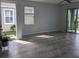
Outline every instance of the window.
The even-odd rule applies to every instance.
[[[3,11],[4,17],[3,16],[4,20],[4,24],[14,24],[14,9],[5,9],[4,7]]]
[[[34,8],[32,7],[24,7],[24,22],[26,25],[30,25],[34,24]]]

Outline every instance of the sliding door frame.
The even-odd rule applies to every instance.
[[[75,24],[76,29],[75,27],[76,32],[74,33],[77,33],[77,28],[78,22],[77,24],[78,16],[78,7],[77,9],[76,18],[77,16]]]
[[[68,15],[67,17],[68,13],[68,10],[72,8],[67,8],[66,12],[66,32],[69,33],[76,33],[77,31],[77,21],[78,17],[77,17],[75,23],[75,32],[69,32],[67,31],[68,29],[68,17],[67,19]],[[76,17],[77,15],[78,16],[78,9],[79,8],[75,8],[73,9],[77,9]]]

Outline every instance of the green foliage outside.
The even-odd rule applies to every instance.
[[[14,25],[13,24],[10,28],[11,31],[4,32],[1,34],[6,35],[16,35],[16,26]]]
[[[3,32],[3,35],[16,35],[16,31],[9,31],[7,32]]]
[[[16,26],[14,25],[13,24],[10,28],[11,31],[15,31]]]

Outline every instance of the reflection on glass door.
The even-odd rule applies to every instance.
[[[76,33],[79,33],[79,10],[78,8],[78,13],[77,24],[77,29]]]
[[[76,33],[76,29],[77,21],[78,13],[78,9],[76,8],[71,8],[67,10],[67,32],[69,32]]]

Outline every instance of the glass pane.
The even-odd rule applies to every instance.
[[[13,17],[10,17],[10,18],[9,22],[12,23],[13,23]]]
[[[11,10],[10,12],[10,16],[12,17],[13,16],[13,12]]]
[[[68,22],[67,27],[67,32],[76,32],[76,25],[77,13],[77,9],[72,8],[74,9],[70,9],[68,10],[67,19],[67,24]]]
[[[6,23],[13,23],[13,18],[11,17],[6,17]]]
[[[32,7],[24,7],[25,11],[24,9],[24,13],[34,13],[34,8]]]
[[[34,24],[34,8],[32,7],[24,7],[24,23],[28,25],[33,24]]]
[[[25,24],[34,24],[34,15],[25,15]]]
[[[13,15],[13,11],[11,10],[5,10],[5,17],[12,17]]]
[[[5,10],[5,16],[8,17],[10,16],[9,10]]]

